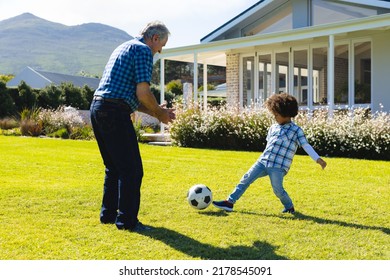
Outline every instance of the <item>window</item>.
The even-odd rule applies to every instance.
[[[272,89],[271,80],[272,67],[271,60],[271,54],[267,54],[265,55],[259,55],[259,102],[262,103],[271,95],[271,87]]]
[[[287,1],[274,10],[271,11],[250,24],[246,27],[241,30],[242,36],[249,36],[258,34],[262,34],[280,31],[291,30],[293,26],[292,13],[292,6],[291,1]]]
[[[316,44],[291,48],[291,51],[265,50],[242,57],[242,94],[241,105],[253,107],[263,103],[273,93],[287,92],[295,96],[300,106],[306,106],[312,110],[317,106],[326,106],[330,104],[344,107],[371,103],[371,81],[372,77],[371,68],[371,56],[372,50],[370,41],[359,39],[359,41],[347,40],[336,42],[334,46],[334,75],[332,75],[334,90],[334,100],[329,100],[328,91],[328,61],[329,57],[328,46],[324,44]]]
[[[254,56],[249,56],[251,57],[244,57],[243,60],[243,90],[243,104],[247,106],[251,106],[254,102]]]
[[[276,77],[275,89],[275,93],[280,93],[289,91],[288,90],[288,77],[289,73],[288,72],[289,58],[289,54],[288,52],[284,52],[282,53],[277,53],[276,56],[276,67],[275,71]]]
[[[349,44],[344,44],[346,45],[341,45],[335,46],[334,69],[334,103],[337,105],[348,105],[349,101],[348,97],[349,95]]]
[[[364,104],[371,103],[371,42],[361,42],[357,43],[354,43],[354,96],[354,104]]]
[[[308,94],[308,87],[307,89],[308,81],[308,50],[298,50],[293,52],[294,62],[294,84],[293,95],[297,98],[299,105],[304,106],[309,105],[307,104]]]
[[[316,0],[312,0],[312,15],[311,17],[312,25],[317,25],[330,23],[344,21],[357,18],[361,18],[376,15],[379,13],[376,8],[369,8],[361,6],[355,5],[350,4],[352,3],[344,4],[331,1]]]
[[[312,86],[313,105],[325,105],[328,103],[327,96],[327,47],[321,47],[319,48],[313,48],[312,51],[313,67],[312,78],[312,82],[313,88]]]

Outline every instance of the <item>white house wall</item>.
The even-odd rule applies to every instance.
[[[382,110],[390,112],[390,57],[389,53],[390,41],[390,30],[386,30],[388,31],[373,36],[373,44],[372,65],[373,69],[372,78],[372,87],[373,91],[372,100],[372,108],[374,112],[377,111]]]

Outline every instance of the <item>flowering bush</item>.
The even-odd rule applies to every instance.
[[[328,115],[328,111],[324,110],[316,111],[312,114],[307,112],[300,112],[294,120],[304,130],[309,142],[320,155],[389,160],[390,158],[390,116],[384,112],[373,114],[363,108],[352,111],[337,111],[331,119]],[[264,109],[238,112],[228,108],[216,109],[210,109],[205,113],[196,106],[192,106],[186,109],[178,108],[176,112],[176,119],[170,126],[171,138],[175,144],[185,147],[212,148],[257,151],[261,151],[265,148],[267,131],[274,120],[273,116]]]
[[[39,118],[43,125],[44,134],[48,135],[52,134],[60,130],[65,128],[70,135],[74,129],[85,126],[85,124],[82,118],[77,111],[77,110],[71,107],[66,107],[62,106],[54,110],[48,109],[43,109],[40,111]]]
[[[312,117],[310,114],[300,113],[295,120],[304,130],[308,140],[317,150],[320,154],[332,156],[337,156],[372,159],[390,159],[390,115],[383,112],[372,114],[366,109],[357,109],[353,111],[344,111],[336,112],[332,118],[329,118],[327,110],[317,111]]]
[[[170,127],[171,138],[177,145],[185,147],[213,148],[224,149],[247,150],[260,150],[264,149],[266,143],[265,139],[268,128],[272,122],[272,117],[268,112],[264,110],[237,112],[231,109],[224,107],[219,109],[212,108],[204,112],[195,106],[185,109],[180,107],[176,111],[176,119]]]

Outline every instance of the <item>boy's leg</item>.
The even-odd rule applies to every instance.
[[[251,184],[257,179],[261,177],[266,176],[267,174],[265,166],[258,161],[256,161],[251,167],[244,175],[236,186],[233,192],[229,195],[228,200],[230,202],[234,204],[244,193],[249,186]]]
[[[283,186],[283,180],[286,173],[284,169],[278,168],[267,168],[268,175],[269,175],[272,187],[275,194],[280,200],[283,205],[284,205],[285,209],[291,209],[293,208],[293,204],[291,199],[288,194],[285,190]]]

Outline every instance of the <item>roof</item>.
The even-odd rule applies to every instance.
[[[228,26],[232,23],[252,12],[255,10],[258,10],[258,6],[264,2],[266,1],[269,2],[273,0],[261,0],[239,14],[224,24],[207,35],[200,40],[201,42],[205,40],[207,40],[207,38]]]
[[[43,88],[49,85],[53,84],[58,86],[62,83],[71,83],[77,87],[82,87],[86,85],[93,90],[97,88],[101,79],[87,77],[70,75],[51,72],[35,70],[30,67],[26,67],[24,70],[7,83],[7,87],[17,87],[22,80],[27,84],[33,88],[38,89]]]
[[[311,40],[322,37],[332,35],[342,38],[352,32],[357,32],[365,30],[386,30],[390,29],[390,14],[384,14],[376,16],[351,20],[344,22],[339,22],[297,29],[292,32],[290,30],[244,37],[232,39],[217,41],[195,45],[166,49],[159,55],[163,59],[175,60],[189,62],[194,62],[195,55],[198,63],[203,63],[211,65],[226,66],[226,54],[234,50],[238,52],[254,51],[254,48],[264,45],[272,46],[273,45],[279,45],[289,41],[306,40]]]
[[[245,25],[249,24],[248,20],[252,17],[257,18],[258,14],[263,12],[266,13],[271,12],[279,6],[288,0],[261,0],[256,3],[227,22],[204,37],[200,39],[200,43],[205,43],[218,40],[219,35],[237,31],[236,28],[241,24]],[[353,5],[364,6],[369,6],[379,8],[390,9],[390,0],[330,0],[333,2],[339,2],[347,4],[349,3]],[[322,0],[327,1],[329,0]]]

